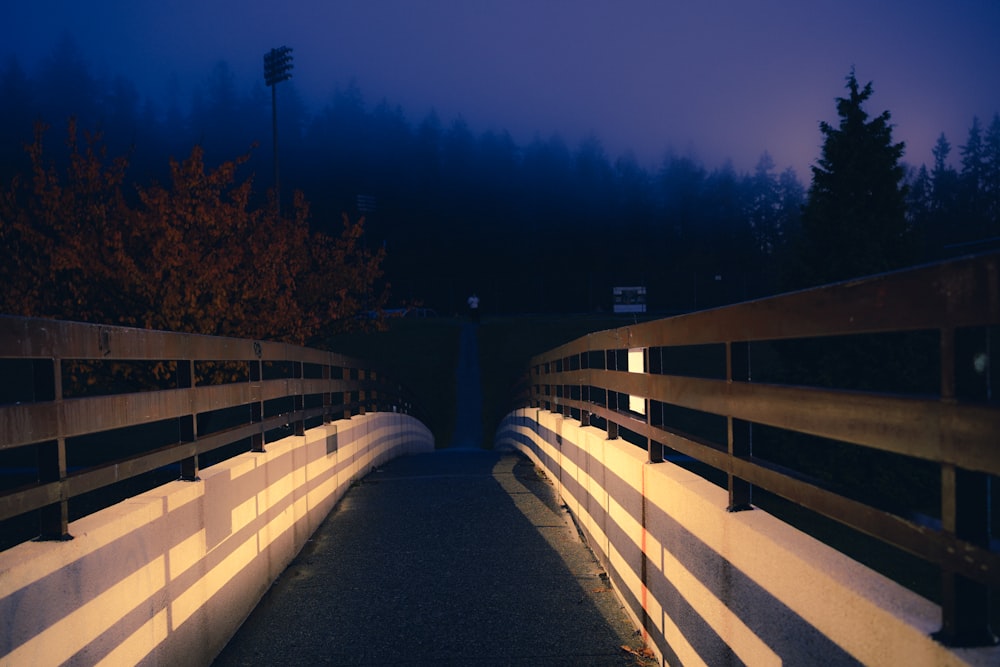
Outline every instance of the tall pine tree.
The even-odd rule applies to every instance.
[[[904,143],[893,143],[889,111],[871,119],[862,106],[873,95],[872,82],[860,87],[852,69],[847,81],[848,97],[837,99],[837,109],[840,120],[838,128],[821,121],[820,128],[825,138],[821,157],[812,169],[812,180],[802,218],[801,265],[796,281],[799,286],[820,284],[895,269],[912,262],[915,256],[913,239],[905,214],[906,187],[903,183],[905,171],[899,161],[904,151]]]

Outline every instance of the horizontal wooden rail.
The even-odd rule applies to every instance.
[[[404,389],[365,362],[336,353],[280,343],[145,330],[40,319],[0,316],[0,364],[16,362],[30,365],[34,391],[15,402],[0,405],[0,454],[34,461],[34,481],[15,488],[0,488],[0,521],[39,511],[41,537],[49,539],[68,539],[69,500],[178,463],[182,479],[197,479],[199,456],[240,441],[249,441],[248,450],[263,451],[267,434],[284,428],[301,435],[306,423],[377,411],[414,412],[414,403]],[[110,434],[153,424],[176,435],[124,458],[111,455],[84,469],[70,469],[70,454],[93,454],[85,450]],[[66,368],[83,375],[96,367],[124,371],[124,379],[96,388],[108,395],[89,395],[86,385],[67,393]],[[230,414],[222,427],[199,432],[199,421],[235,409],[241,416],[235,424]],[[220,365],[241,380],[227,382],[209,377]],[[159,374],[135,374],[135,364],[160,365]],[[8,383],[23,379],[7,376]]]
[[[152,421],[170,419],[290,396],[359,391],[374,392],[392,392],[392,386],[371,381],[331,380],[268,380],[254,385],[243,383],[70,399],[54,402],[0,406],[0,450],[62,437],[74,437],[97,432],[139,425]],[[31,423],[30,430],[23,427]]]
[[[589,334],[533,358],[521,384],[518,405],[538,407],[578,418],[585,424],[603,421],[611,438],[624,431],[645,442],[651,463],[661,462],[666,447],[710,467],[726,477],[733,511],[751,508],[753,487],[760,488],[932,563],[941,570],[942,628],[938,638],[951,645],[983,645],[997,641],[989,625],[990,596],[1000,589],[1000,555],[992,545],[990,533],[991,482],[1000,476],[1000,405],[992,394],[970,397],[956,393],[957,336],[968,330],[984,330],[986,341],[1000,321],[1000,254],[993,253],[840,283],[716,309]],[[940,371],[940,390],[936,394],[835,389],[811,384],[808,377],[776,384],[750,379],[750,345],[773,346],[782,341],[856,341],[867,336],[929,331],[937,339],[937,358],[912,360]],[[940,488],[928,490],[941,499],[939,523],[923,521],[872,504],[804,472],[759,457],[754,448],[755,426],[779,430],[790,438],[810,437],[896,456],[901,465],[936,465],[940,471]],[[701,347],[724,355],[705,373],[677,372],[661,367],[664,349]],[[723,436],[712,438],[689,432],[677,422],[677,410],[721,421]],[[995,375],[988,350],[980,355],[981,372]]]
[[[1000,293],[998,289],[1000,262],[996,254],[924,266],[906,271],[889,273],[670,318],[668,327],[660,320],[589,334],[538,356],[532,363],[568,358],[588,351],[792,339],[896,331],[937,330],[945,326],[956,328],[980,326],[1000,322]]]
[[[1000,431],[1000,411],[986,406],[949,403],[936,400],[860,392],[852,392],[673,376],[644,374],[589,369],[546,374],[545,379],[550,386],[577,387],[595,387],[700,411],[860,445],[1000,476],[997,435]],[[584,412],[592,409],[590,403],[556,397],[551,401],[556,405],[569,405]]]

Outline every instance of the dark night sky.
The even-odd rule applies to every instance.
[[[469,0],[269,1],[21,0],[4,2],[0,12],[0,56],[15,54],[30,73],[66,30],[74,36],[97,75],[125,74],[152,98],[162,98],[172,74],[186,91],[205,82],[216,61],[227,60],[246,91],[262,76],[262,54],[273,46],[288,45],[295,49],[294,85],[316,107],[355,77],[369,105],[384,98],[403,107],[415,122],[434,107],[445,122],[462,115],[474,131],[507,128],[519,144],[557,132],[572,144],[593,132],[613,158],[629,149],[651,166],[669,150],[695,156],[711,167],[730,157],[738,170],[751,170],[763,151],[769,151],[780,169],[790,165],[808,183],[808,167],[820,154],[819,120],[836,121],[834,98],[844,94],[844,80],[853,65],[861,82],[874,82],[875,94],[868,112],[892,111],[896,139],[907,142],[906,162],[931,164],[931,146],[943,130],[955,148],[964,142],[974,115],[986,125],[1000,107],[1000,3],[995,0],[843,0],[820,2],[797,0],[626,0]]]

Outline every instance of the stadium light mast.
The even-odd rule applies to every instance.
[[[274,48],[264,55],[264,72],[266,85],[271,87],[272,93],[273,162],[275,199],[276,212],[280,217],[280,195],[278,157],[278,136],[276,90],[277,83],[291,78],[292,62],[291,48],[283,46],[279,48]]]

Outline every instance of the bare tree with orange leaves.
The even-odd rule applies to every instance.
[[[376,295],[384,252],[367,252],[362,246],[363,220],[352,224],[345,215],[343,233],[337,238],[309,230],[309,204],[297,193],[292,217],[276,217],[273,206],[253,207],[252,180],[237,180],[237,172],[247,156],[207,169],[199,146],[184,161],[170,161],[170,183],[126,188],[127,158],[108,159],[98,136],[87,135],[81,147],[74,122],[69,125],[69,162],[61,171],[44,156],[45,127],[39,126],[27,151],[32,163],[31,179],[16,178],[4,189],[0,203],[0,312],[208,334],[259,338],[304,343],[352,319],[362,307],[377,308],[385,301],[385,292]]]

